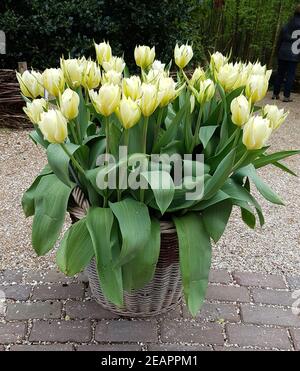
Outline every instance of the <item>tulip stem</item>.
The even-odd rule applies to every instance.
[[[68,156],[77,170],[85,176],[85,172],[84,170],[74,157],[68,150],[64,143],[61,143],[61,146],[64,151]]]
[[[146,154],[147,154],[147,135],[148,131],[149,117],[145,117],[144,119],[143,136],[143,153]],[[141,188],[140,189],[140,202],[144,203],[145,195],[145,190]]]
[[[248,151],[246,151],[240,159],[233,168],[232,172],[234,173],[235,172],[239,169],[244,162],[248,156]]]
[[[241,128],[239,126],[236,130],[235,134],[235,138],[233,146],[234,149],[237,145],[240,137]]]
[[[196,126],[195,133],[192,144],[192,147],[190,151],[192,153],[194,150],[196,146],[197,137],[198,139],[199,137],[201,125],[201,122],[203,114],[203,108],[201,105],[200,108],[199,113]]]
[[[105,125],[106,141],[106,159],[108,162],[108,155],[110,151],[110,122],[109,117],[105,117]]]
[[[157,122],[155,126],[154,133],[154,142],[153,144],[155,145],[157,141],[159,133],[159,132],[162,122],[164,112],[164,108],[161,108],[159,111]]]
[[[76,123],[75,123],[73,122],[70,122],[70,126],[72,135],[74,140],[76,144],[79,144],[78,138],[76,132],[76,130],[74,130],[73,123],[74,123],[75,127],[76,127]]]

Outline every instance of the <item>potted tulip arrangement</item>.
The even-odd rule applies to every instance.
[[[178,71],[176,81],[170,75],[170,67],[155,59],[155,49],[144,46],[136,47],[134,55],[141,74],[130,76],[123,59],[113,56],[110,45],[104,42],[96,46],[97,62],[87,59],[61,59],[59,68],[45,70],[42,74],[32,71],[17,75],[26,104],[24,110],[34,125],[34,130],[30,135],[33,141],[44,148],[49,162],[23,197],[22,204],[26,217],[33,216],[32,245],[38,255],[47,254],[54,246],[62,230],[66,213],[70,213],[73,223],[64,236],[57,251],[57,264],[66,275],[74,275],[85,269],[88,274],[93,294],[102,305],[122,315],[139,316],[156,315],[178,304],[183,290],[187,306],[194,316],[198,312],[205,298],[211,262],[212,241],[217,242],[223,234],[234,206],[240,207],[242,220],[251,228],[255,228],[257,216],[261,225],[265,223],[262,209],[251,192],[253,184],[269,202],[282,205],[282,201],[259,176],[257,170],[270,164],[292,174],[294,173],[279,161],[300,152],[298,151],[270,152],[267,142],[288,116],[275,106],[258,107],[257,103],[266,96],[271,72],[260,64],[230,63],[228,58],[219,53],[213,54],[207,70],[197,67],[191,79],[183,71],[194,55],[190,45],[175,46],[174,56]],[[201,189],[194,197],[186,197],[194,189]],[[169,160],[174,155],[179,159],[176,164]],[[176,175],[178,164],[185,170]],[[126,156],[120,155],[120,148],[126,149]],[[159,156],[158,162],[153,155]]]

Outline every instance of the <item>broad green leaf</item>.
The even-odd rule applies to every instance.
[[[89,122],[89,112],[82,92],[82,88],[81,87],[76,90],[80,98],[79,110],[79,114],[77,118],[76,119],[77,123],[79,124],[81,137],[80,140],[82,140],[85,138]]]
[[[235,150],[232,150],[221,162],[215,172],[213,176],[207,183],[205,189],[204,199],[207,200],[214,196],[220,189],[228,178],[232,171],[234,165],[235,157]]]
[[[37,187],[35,195],[35,213],[32,230],[32,243],[33,247],[39,256],[44,255],[52,249],[59,236],[63,226],[67,209],[69,198],[73,188],[67,186],[63,183],[54,175],[48,175],[43,177]]]
[[[140,251],[142,251],[149,239],[151,234],[151,220],[147,206],[139,202],[129,198],[128,198],[120,202],[114,203],[110,203],[110,207],[116,218],[117,218],[122,236],[122,249],[117,263],[118,267],[132,260]]]
[[[175,188],[173,181],[169,173],[165,171],[150,171],[148,172],[141,173],[141,176],[144,177],[151,187],[158,207],[163,216],[172,202],[173,198],[174,198]]]
[[[282,151],[284,152],[280,152],[268,155],[263,155],[258,159],[253,162],[253,166],[254,165],[256,169],[258,169],[267,165],[276,163],[281,160],[288,158],[295,155],[299,155],[300,153],[300,151]]]
[[[25,214],[27,218],[34,215],[35,211],[35,205],[34,201],[38,184],[39,184],[42,177],[48,175],[52,173],[52,171],[48,164],[45,167],[30,187],[24,194],[22,198],[22,207]]]
[[[233,202],[236,206],[240,207],[241,211],[242,219],[246,225],[252,229],[255,229],[256,223],[256,218],[251,208],[247,202],[238,200],[234,200]]]
[[[148,241],[144,247],[136,256],[133,260],[126,264],[122,266],[123,276],[124,290],[128,292],[134,290],[138,290],[143,288],[153,279],[159,257],[160,251],[160,224],[158,220],[153,218],[151,222],[151,233],[150,237]]]
[[[47,149],[48,145],[49,147],[49,142],[44,139],[43,135],[38,127],[36,125],[36,130],[32,131],[29,135],[29,136],[36,145],[39,144],[44,148]]]
[[[211,237],[216,243],[220,240],[225,230],[232,211],[232,203],[229,199],[222,202],[207,208],[202,212],[204,225],[208,233]]]
[[[115,268],[115,260],[112,240],[111,233],[113,227],[114,219],[113,213],[110,209],[96,208],[89,208],[86,219],[86,223],[92,242],[96,260],[97,270],[102,291],[107,299],[118,307],[123,307],[123,294],[122,273],[121,268]]]
[[[206,149],[209,142],[213,136],[218,127],[219,126],[207,126],[205,127],[201,127],[200,130],[200,137],[199,135],[200,140],[203,145],[204,149]]]
[[[98,157],[101,155],[103,155],[105,153],[106,145],[106,140],[102,138],[93,143],[92,147],[90,147],[89,162],[89,168],[92,169],[96,167]]]
[[[274,166],[289,174],[293,176],[298,177],[298,175],[286,166],[279,162],[276,162],[272,164]]]
[[[65,184],[70,187],[74,186],[74,183],[70,180],[69,171],[70,158],[65,152],[59,144],[50,144],[47,150],[47,154],[48,162],[55,175]],[[80,147],[80,146],[70,143],[65,145],[72,156]]]
[[[208,281],[211,264],[211,242],[204,225],[203,219],[199,214],[191,213],[182,217],[174,217],[179,243],[180,261],[181,273],[186,303],[190,312],[194,316],[196,316],[204,302],[208,285]]]
[[[86,219],[84,218],[73,224],[65,234],[62,240],[56,256],[56,261],[61,271],[68,276],[73,276],[79,273],[84,270],[94,256],[94,251],[92,241],[88,230],[86,224]]]
[[[231,197],[224,192],[220,190],[210,199],[205,201],[201,201],[192,208],[192,211],[202,211],[212,206],[217,205],[224,201],[229,199]]]
[[[274,204],[280,205],[284,205],[283,201],[280,198],[277,194],[273,192],[271,188],[266,184],[263,181],[258,175],[253,165],[249,165],[238,172],[240,176],[249,177],[251,180],[255,185],[257,189],[265,199]]]

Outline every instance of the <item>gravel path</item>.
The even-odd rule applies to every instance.
[[[238,209],[234,212],[229,226],[224,236],[220,242],[214,249],[213,266],[220,269],[260,272],[265,273],[282,273],[290,275],[300,275],[300,197],[299,178],[292,177],[271,166],[262,170],[261,175],[286,202],[286,207],[279,207],[269,204],[263,200],[261,201],[266,217],[266,225],[263,229],[249,230],[241,221]],[[37,258],[31,247],[30,239],[31,235],[31,221],[24,218],[20,205],[21,195],[30,185],[35,177],[43,167],[46,162],[44,152],[35,146],[28,137],[28,132],[6,130],[2,129],[0,133],[0,263],[0,269],[15,268],[23,268],[27,270],[43,270],[55,268],[55,254],[51,253],[47,257]],[[300,95],[295,97],[295,102],[287,106],[291,112],[287,123],[272,138],[272,150],[300,148]],[[286,160],[287,165],[300,175],[300,156]],[[283,107],[283,102],[278,104]],[[267,99],[267,103],[272,102]]]

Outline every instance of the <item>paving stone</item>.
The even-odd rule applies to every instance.
[[[202,308],[200,314],[195,318],[198,320],[206,320],[212,322],[223,320],[231,322],[239,322],[240,320],[236,306],[232,304],[225,304],[221,303],[215,304],[209,303],[205,303]],[[183,313],[184,318],[191,319],[193,318],[189,312],[186,306],[184,306]]]
[[[128,351],[141,351],[141,346],[133,344],[92,344],[90,345],[82,345],[76,346],[76,350],[79,351],[105,351],[109,352]]]
[[[4,346],[0,345],[0,352],[5,351],[5,350]]]
[[[72,351],[74,350],[73,345],[69,344],[51,344],[49,345],[12,345],[10,349],[10,351],[19,351],[23,352],[32,351]]]
[[[36,341],[59,342],[89,342],[92,336],[91,325],[89,321],[60,321],[54,320],[52,321],[37,321],[33,323],[33,327],[30,334],[29,341]]]
[[[58,284],[40,285],[36,286],[33,290],[32,300],[54,300],[75,299],[79,299],[83,298],[84,294],[84,285],[82,284],[72,283],[74,284]]]
[[[288,334],[287,330],[283,329],[266,328],[254,326],[248,326],[236,324],[230,324],[226,326],[227,333],[229,340],[229,342],[234,345],[249,346],[255,346],[265,348],[275,348],[285,350],[291,349],[291,345]]]
[[[266,289],[256,289],[256,288],[252,290],[252,294],[254,301],[254,302],[264,304],[287,306],[291,307],[294,301],[295,301],[292,297],[292,293],[287,291],[270,290]]]
[[[158,352],[162,351],[169,352],[196,352],[200,351],[204,352],[213,351],[213,348],[208,346],[194,345],[188,345],[168,344],[151,344],[149,347],[148,351]]]
[[[26,283],[30,283],[43,282],[44,280],[45,272],[33,270],[29,270],[31,271],[26,271],[24,274],[24,279]]]
[[[292,337],[295,348],[298,351],[300,351],[300,330],[297,330],[294,329],[290,330]]]
[[[61,272],[54,270],[49,270],[51,271],[47,271],[44,277],[43,281],[46,283],[69,283],[74,282],[74,278],[72,277],[68,277]]]
[[[209,277],[209,282],[211,283],[230,284],[231,282],[231,278],[230,273],[224,270],[211,270]]]
[[[187,343],[209,345],[214,345],[212,344],[220,345],[224,345],[224,339],[222,331],[224,329],[220,325],[211,323],[203,324],[188,322],[165,321],[161,326],[161,340],[164,342],[169,343],[175,340],[181,343]]]
[[[296,277],[287,277],[287,280],[289,285],[292,290],[300,290],[300,276]]]
[[[162,320],[171,319],[178,319],[182,318],[182,305],[178,305],[176,308],[160,316],[161,321]]]
[[[95,340],[101,342],[154,342],[158,340],[157,330],[157,326],[155,321],[128,321],[124,320],[118,321],[109,321],[111,322],[102,321],[97,324],[95,334]]]
[[[17,283],[21,282],[23,278],[23,271],[21,270],[14,270],[6,269],[8,270],[1,271],[0,274],[0,282],[6,284]]]
[[[256,347],[250,348],[231,346],[225,346],[223,347],[219,346],[215,346],[214,349],[215,351],[222,352],[255,352],[260,351],[258,352],[267,351],[271,351],[269,350],[263,349]]]
[[[19,322],[15,323],[0,323],[0,344],[7,344],[17,342],[23,339],[25,335],[26,328],[26,324],[22,322]]]
[[[258,306],[246,305],[241,305],[241,312],[242,322],[260,325],[271,325],[287,327],[300,327],[300,317],[295,316],[290,309],[285,309],[279,308]]]
[[[233,275],[234,280],[240,285],[243,286],[259,287],[266,288],[281,289],[285,289],[287,288],[285,283],[283,277],[278,275],[266,275],[254,273],[248,273],[234,272]]]
[[[3,291],[5,294],[5,298],[7,299],[19,301],[25,301],[29,299],[31,291],[31,286],[25,285],[13,285],[11,286],[0,286],[0,291]]]
[[[37,302],[35,303],[23,303],[9,304],[7,305],[6,320],[17,320],[38,319],[46,319],[61,318],[62,304],[57,302]]]
[[[66,305],[66,313],[70,318],[79,319],[110,319],[119,318],[119,316],[110,312],[94,301],[88,301],[84,302],[76,301],[68,301]]]
[[[250,296],[248,291],[247,288],[243,287],[227,286],[209,286],[206,296],[206,299],[210,301],[215,301],[236,302],[250,302]]]

